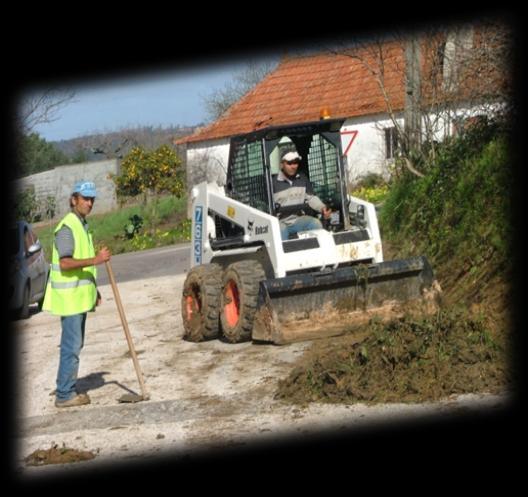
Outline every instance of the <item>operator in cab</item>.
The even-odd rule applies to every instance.
[[[320,212],[325,220],[331,217],[331,211],[314,193],[313,188],[308,178],[302,173],[297,171],[302,158],[297,151],[288,151],[282,155],[279,174],[272,176],[273,200],[280,223],[281,235],[282,240],[287,240],[298,232],[316,229],[322,229],[322,224],[319,219],[306,213],[306,205],[315,211]]]

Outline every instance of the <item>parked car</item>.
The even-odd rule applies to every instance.
[[[36,303],[41,307],[43,301],[49,269],[49,265],[46,261],[44,251],[30,224],[25,221],[18,221],[9,229],[10,255],[10,273],[9,292],[10,308],[18,319],[25,319],[29,317],[29,305]]]

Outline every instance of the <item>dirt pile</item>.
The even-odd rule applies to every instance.
[[[40,449],[36,450],[26,457],[24,460],[28,466],[40,466],[50,464],[60,464],[84,461],[90,460],[95,458],[95,454],[90,451],[81,451],[63,446],[61,447],[55,444],[53,444],[50,449]]]
[[[477,392],[497,393],[511,382],[507,364],[505,334],[493,336],[484,320],[455,312],[440,311],[434,316],[417,318],[407,316],[389,323],[372,322],[359,334],[355,333],[332,339],[317,342],[287,378],[279,383],[276,398],[302,404],[312,401],[341,403],[412,402],[433,401],[454,394]]]

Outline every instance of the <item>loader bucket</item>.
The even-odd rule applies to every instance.
[[[409,312],[432,313],[438,308],[441,290],[433,275],[432,269],[425,257],[413,257],[408,259],[385,262],[376,264],[345,267],[326,272],[312,272],[261,281],[252,337],[255,340],[269,341],[279,344],[338,335],[366,324],[371,318],[376,317],[384,321],[389,320]]]

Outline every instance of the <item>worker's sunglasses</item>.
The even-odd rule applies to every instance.
[[[86,197],[81,195],[81,196],[84,200],[88,202],[88,201],[92,201],[93,204],[95,201],[95,197]]]
[[[296,164],[299,164],[299,160],[292,160],[288,161],[284,161],[289,165]]]

